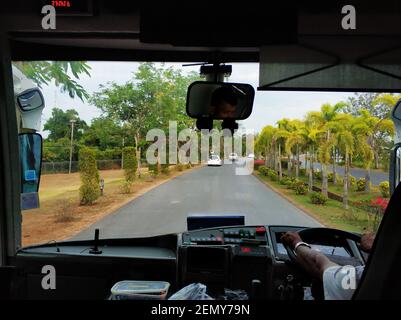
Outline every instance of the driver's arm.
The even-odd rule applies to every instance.
[[[333,266],[339,266],[330,260],[323,254],[317,251],[301,245],[296,249],[297,260],[302,267],[308,272],[319,279],[323,280],[323,274],[326,269]],[[303,241],[302,240],[297,232],[287,232],[281,238],[282,242],[288,245],[293,249],[295,248],[296,244]]]

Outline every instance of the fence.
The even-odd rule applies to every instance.
[[[70,161],[65,161],[61,162],[42,162],[42,174],[47,174],[68,173],[69,171],[69,167]],[[99,170],[106,170],[121,169],[121,159],[116,160],[97,160],[97,166]],[[71,172],[78,172],[78,161],[71,161]]]

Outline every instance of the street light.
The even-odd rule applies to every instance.
[[[71,128],[71,138],[70,153],[69,170],[69,175],[71,172],[72,162],[73,146],[73,137],[74,129],[74,125],[76,122],[77,121],[72,119],[70,120]]]

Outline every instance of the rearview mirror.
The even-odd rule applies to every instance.
[[[39,206],[38,193],[40,181],[42,161],[42,136],[36,133],[23,133],[19,135],[19,148],[21,172],[21,206],[23,210],[32,209]]]
[[[187,96],[186,110],[188,115],[193,118],[198,119],[206,118],[220,120],[228,119],[237,120],[243,120],[248,118],[252,112],[254,98],[255,92],[253,87],[249,84],[233,83],[220,83],[212,82],[198,81],[191,84],[188,89]]]

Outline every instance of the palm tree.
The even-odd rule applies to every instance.
[[[290,131],[286,140],[285,148],[287,153],[293,156],[295,156],[295,175],[297,179],[299,176],[300,151],[300,147],[304,142],[303,136],[299,124],[294,124],[294,128],[291,132]],[[294,155],[293,151],[295,145],[295,153]]]
[[[345,164],[345,170],[343,180],[343,204],[345,209],[349,208],[348,202],[349,190],[349,183],[350,163],[350,159],[354,150],[355,139],[352,131],[354,122],[353,116],[347,115],[348,121],[343,123],[341,130],[338,130],[336,134],[336,143],[340,151],[344,154]]]
[[[270,125],[264,127],[259,135],[255,144],[258,151],[261,151],[262,155],[263,153],[265,157],[265,165],[269,167],[271,167],[273,163],[273,157],[272,153],[273,149],[273,136],[275,132],[277,129]]]
[[[378,155],[378,151],[380,148],[380,138],[384,136],[390,136],[394,134],[394,126],[391,120],[387,119],[381,119],[371,115],[370,111],[362,109],[364,110],[360,110],[360,116],[355,119],[354,130],[358,140],[358,150],[363,160],[365,171],[366,169],[365,178],[366,182],[365,187],[365,191],[370,192],[370,171],[372,163]]]
[[[335,140],[332,136],[332,133],[336,131],[338,125],[336,122],[341,119],[340,115],[340,111],[346,106],[346,102],[340,102],[334,105],[327,104],[323,104],[320,111],[313,111],[308,113],[307,116],[310,120],[314,122],[319,130],[325,131],[325,137],[321,139],[319,150],[319,158],[321,163],[322,169],[322,192],[326,197],[328,194],[328,188],[327,167],[330,161],[332,154],[332,149],[335,145]]]
[[[282,164],[281,160],[282,156],[282,147],[283,143],[285,145],[286,140],[288,137],[288,132],[282,129],[280,129],[278,128],[275,132],[273,138],[275,140],[277,147],[277,168],[279,176],[279,180],[283,179],[282,178]]]
[[[305,121],[305,125],[301,129],[301,134],[303,138],[307,152],[305,160],[309,154],[309,170],[306,165],[306,167],[309,178],[308,189],[310,191],[312,191],[313,185],[314,160],[315,149],[317,149],[318,142],[321,135],[323,131],[316,128],[315,123],[306,117]]]

